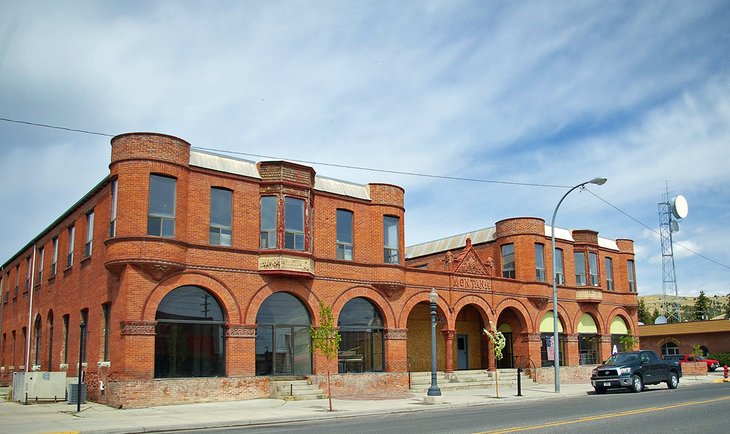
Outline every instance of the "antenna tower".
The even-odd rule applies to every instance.
[[[660,218],[660,231],[662,258],[663,294],[663,307],[664,315],[668,322],[682,322],[681,306],[679,302],[673,251],[673,233],[679,231],[679,225],[677,220],[686,217],[688,208],[686,200],[680,195],[670,200],[668,184],[664,196],[664,201],[658,204],[658,211]]]

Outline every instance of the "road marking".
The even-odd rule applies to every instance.
[[[491,431],[485,431],[478,434],[512,433],[560,426],[580,423],[620,417],[639,414],[666,410],[683,407],[700,405],[715,402],[726,400],[730,400],[730,397],[722,397],[718,398],[700,401],[691,401],[683,403],[660,407],[650,407],[641,409],[631,410],[615,413],[602,414],[593,416],[589,416],[574,420],[560,421],[552,422],[544,424],[516,427]]]

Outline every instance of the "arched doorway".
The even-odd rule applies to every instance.
[[[431,327],[430,306],[428,302],[420,302],[413,307],[409,314],[407,322],[408,337],[407,342],[407,351],[408,371],[423,372],[431,370]],[[436,343],[437,366],[436,369],[441,371],[445,370],[446,365],[445,360],[445,340],[441,330],[446,326],[443,313],[437,306]]]
[[[268,297],[261,306],[257,314],[256,322],[257,326],[256,345],[256,375],[307,375],[312,373],[312,359],[310,351],[311,338],[310,333],[311,318],[308,311],[301,301],[291,294],[284,292],[276,292]]]
[[[455,352],[456,362],[455,367],[458,370],[485,369],[488,367],[488,346],[483,335],[482,330],[485,326],[481,315],[478,309],[473,305],[467,305],[459,311],[456,319]]]
[[[368,300],[364,298],[354,298],[346,303],[339,315],[338,322],[338,327],[342,340],[340,344],[338,363],[338,369],[340,373],[351,372],[381,372],[385,370],[384,349],[384,331],[382,315],[376,307]]]
[[[155,378],[208,377],[225,376],[225,336],[224,329],[225,319],[220,304],[213,295],[204,289],[196,286],[182,286],[168,293],[160,302],[155,319],[157,320],[155,342]]]
[[[518,338],[523,335],[526,329],[524,318],[520,311],[512,307],[506,307],[499,315],[497,323],[498,329],[502,333],[505,338],[505,346],[502,351],[503,356],[501,360],[496,360],[497,368],[514,368],[518,366],[527,366],[529,363],[529,348],[526,343],[520,341]]]
[[[598,329],[594,319],[589,313],[583,313],[580,318],[577,329],[578,333],[578,338],[580,361],[581,365],[595,364],[601,362],[600,353]]]

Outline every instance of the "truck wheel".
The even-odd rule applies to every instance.
[[[667,381],[667,385],[669,389],[677,389],[679,380],[677,374],[673,372],[670,372],[669,377]]]
[[[643,389],[644,385],[641,377],[637,375],[633,375],[631,379],[631,383],[630,390],[635,393],[641,392]]]
[[[717,369],[714,367],[710,367],[707,369],[711,372],[713,372]]]
[[[607,389],[601,386],[597,386],[595,387],[594,388],[596,393],[599,394],[605,394]]]

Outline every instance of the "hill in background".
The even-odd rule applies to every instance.
[[[724,307],[727,302],[728,304],[728,296],[723,296],[713,295],[708,297],[710,304],[711,318],[724,313]],[[650,295],[642,296],[638,296],[639,300],[643,300],[649,313],[653,312],[655,308],[661,313],[662,311],[663,295]],[[683,308],[692,308],[695,304],[697,300],[697,297],[678,296],[677,299]]]

